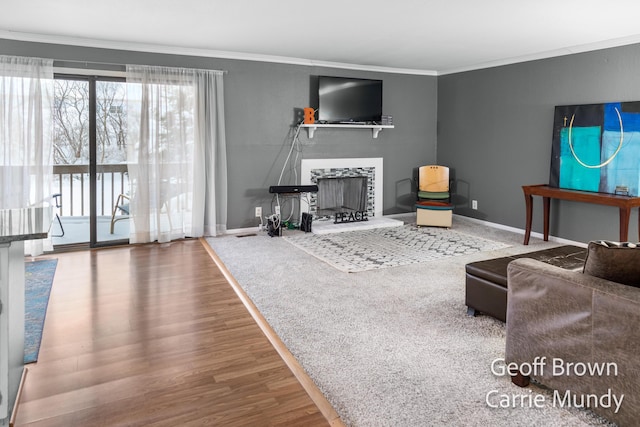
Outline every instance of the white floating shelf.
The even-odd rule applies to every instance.
[[[314,136],[316,129],[321,128],[336,128],[367,129],[371,129],[373,134],[374,139],[378,137],[379,132],[385,129],[392,129],[395,127],[392,125],[370,125],[348,124],[302,124],[301,127],[306,128],[308,133],[309,138],[312,139]]]

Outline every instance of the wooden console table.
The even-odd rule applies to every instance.
[[[532,219],[533,195],[543,197],[544,223],[544,241],[548,241],[549,229],[549,221],[550,199],[558,199],[612,206],[619,207],[619,221],[620,227],[619,238],[621,242],[627,241],[628,237],[629,222],[631,209],[635,207],[640,207],[640,197],[634,197],[602,193],[563,189],[543,184],[537,185],[522,186],[524,192],[526,207],[526,228],[524,240],[524,245],[528,245],[531,231]],[[640,214],[639,216],[639,239],[640,237]]]

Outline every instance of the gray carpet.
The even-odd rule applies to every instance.
[[[290,350],[329,400],[348,426],[574,426],[607,424],[589,411],[554,407],[548,390],[533,386],[524,390],[511,384],[509,378],[492,375],[491,362],[504,356],[505,328],[503,323],[487,316],[467,317],[464,302],[464,265],[469,262],[543,249],[559,245],[533,238],[529,246],[522,246],[523,235],[485,226],[459,217],[454,217],[453,230],[502,243],[511,247],[401,266],[355,273],[343,273],[277,237],[271,238],[264,233],[247,237],[226,236],[206,239]],[[548,396],[545,408],[489,408],[485,397],[492,391],[523,397],[535,392]]]

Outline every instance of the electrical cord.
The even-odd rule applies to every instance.
[[[301,127],[302,123],[297,123],[295,131],[290,149],[286,158],[282,169],[279,177],[277,185],[280,185],[287,165],[293,151],[296,146],[299,146],[299,141],[298,137]],[[295,178],[297,178],[297,165],[298,164],[294,163],[294,169]],[[296,159],[297,161],[297,154]]]
[[[292,168],[290,168],[293,174],[293,181],[294,183],[298,181],[298,161],[302,148],[299,139],[299,134],[303,125],[303,121],[296,124],[294,133],[289,151],[285,160],[276,185],[281,185],[285,171],[290,163],[293,151],[296,150],[296,154],[293,160]],[[277,212],[266,218],[272,222],[274,228],[277,229],[282,225],[282,209],[279,194],[275,193],[276,211]],[[289,222],[295,213],[295,207],[293,201],[291,204],[291,210],[285,222]],[[313,115],[317,112],[316,108]],[[308,195],[306,195],[307,199],[308,201]],[[273,205],[272,207],[272,213],[273,211]]]
[[[272,212],[274,209],[274,202],[281,207],[280,213],[282,214],[283,209],[285,208],[287,203],[289,203],[291,208],[288,216],[284,220],[285,222],[290,221],[293,216],[295,212],[295,206],[294,201],[296,197],[291,195],[287,196],[282,196],[282,202],[280,198],[277,194],[273,196],[272,205]],[[277,215],[277,210],[276,213]]]
[[[295,130],[289,151],[285,160],[278,180],[277,185],[281,185],[285,170],[290,161],[292,153],[296,148],[296,154],[293,162],[293,166],[292,170],[294,175],[294,182],[297,182],[298,177],[297,170],[297,164],[300,152],[302,151],[298,137],[301,129],[302,121],[296,125]],[[282,210],[279,195],[275,194],[276,204],[276,213],[271,215],[269,218],[273,222],[274,228],[278,229],[281,225],[281,220]],[[291,207],[291,211],[286,221],[288,221],[293,217],[294,211],[294,207],[292,202]]]

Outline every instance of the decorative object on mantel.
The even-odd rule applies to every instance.
[[[633,102],[617,102],[597,104],[555,106],[550,177],[549,185],[558,188],[634,196],[638,196],[640,187],[640,101]]]
[[[397,227],[390,227],[367,230],[327,234],[300,234],[284,237],[285,240],[313,256],[344,272],[358,272],[430,261],[455,256],[471,254],[482,251],[506,248],[508,245],[442,228],[419,228],[414,224]]]
[[[47,259],[25,262],[25,328],[24,351],[24,364],[37,362],[42,336],[43,328],[52,285],[57,265],[57,259]]]
[[[306,124],[310,125],[315,123],[315,110],[310,107],[306,107],[303,109],[304,113],[304,124]]]

